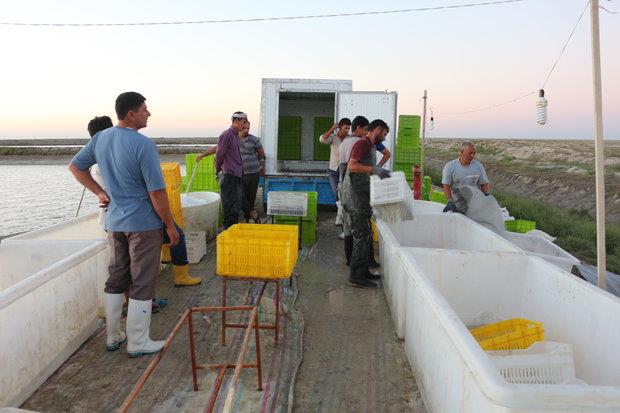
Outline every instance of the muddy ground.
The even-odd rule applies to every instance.
[[[472,140],[477,146],[477,159],[483,163],[487,171],[493,188],[546,202],[563,208],[585,211],[591,216],[595,216],[594,144],[590,141],[562,140],[505,140]],[[606,218],[608,223],[620,224],[620,141],[606,141],[605,157]],[[427,165],[435,171],[440,172],[445,162],[458,157],[461,139],[430,139],[425,143],[424,152]]]

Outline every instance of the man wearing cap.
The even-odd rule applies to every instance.
[[[216,173],[221,174],[220,183],[220,193],[224,218],[224,228],[227,229],[238,222],[239,216],[241,209],[243,167],[238,136],[240,131],[243,129],[247,120],[247,116],[244,112],[236,111],[231,117],[232,125],[219,136],[216,155]]]

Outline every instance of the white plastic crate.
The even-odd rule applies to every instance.
[[[187,252],[188,259],[189,263],[194,264],[198,263],[205,256],[207,251],[206,244],[206,231],[189,231],[185,233],[185,237]]]
[[[506,381],[517,384],[570,384],[576,382],[574,362],[573,345],[564,343],[545,341],[534,343],[526,350],[487,351],[487,353]]]
[[[274,215],[305,216],[307,215],[308,197],[306,192],[286,191],[270,191],[267,195],[267,215]]]
[[[411,190],[407,191],[408,186],[406,182],[405,176],[402,171],[395,171],[397,172],[392,172],[390,178],[381,179],[375,175],[370,176],[370,203],[372,206],[388,204],[401,203],[405,203],[405,197],[411,195]]]

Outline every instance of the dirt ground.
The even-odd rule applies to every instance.
[[[370,290],[348,287],[342,242],[338,238],[340,228],[333,225],[335,214],[329,211],[319,211],[318,244],[301,249],[293,284],[283,283],[281,343],[275,348],[272,330],[262,330],[261,337],[264,391],[256,391],[256,371],[248,368],[242,373],[234,408],[238,412],[322,412],[345,411],[399,412],[405,411],[424,412],[424,406],[413,375],[406,358],[402,341],[396,338],[385,296],[381,288]],[[105,332],[103,326],[86,343],[23,404],[22,408],[45,412],[110,412],[118,408],[145,369],[152,356],[130,359],[122,351],[105,352]],[[212,389],[215,373],[199,371],[200,391],[192,391],[188,336],[185,328],[177,337],[132,407],[134,412],[202,412]],[[203,283],[197,287],[174,288],[170,271],[161,274],[158,286],[158,297],[168,297],[171,303],[152,317],[151,336],[158,339],[166,338],[184,309],[193,306],[215,306],[221,302],[221,280],[214,272],[214,245],[212,241],[208,246],[208,254],[199,264],[191,266],[191,273],[203,277]],[[215,363],[226,359],[232,362],[236,359],[241,340],[241,330],[229,331],[226,348],[219,344],[220,316],[195,316],[195,334],[199,363]],[[233,281],[229,287],[230,305],[249,304],[255,299],[260,285]],[[260,308],[261,320],[271,322],[274,311],[273,299],[274,288],[269,286]],[[223,384],[215,411],[221,411],[229,387],[230,373]],[[255,351],[252,345],[247,356],[254,361]]]
[[[542,201],[565,208],[585,211],[593,217],[595,212],[594,165],[594,146],[592,141],[564,140],[518,140],[498,139],[496,140],[472,140],[477,146],[477,159],[484,164],[490,179],[492,187]],[[605,152],[606,217],[609,223],[620,224],[620,141],[605,141]],[[461,139],[429,139],[424,146],[426,163],[435,170],[440,172],[445,162],[458,157]]]

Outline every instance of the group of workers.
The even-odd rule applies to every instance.
[[[160,268],[162,244],[170,247],[176,286],[198,285],[202,279],[188,275],[188,264],[183,232],[173,220],[155,142],[137,131],[147,126],[150,115],[144,96],[136,92],[124,92],[117,97],[115,107],[118,123],[115,127],[108,116],[97,117],[89,122],[88,129],[91,139],[71,160],[69,169],[78,182],[97,196],[102,210],[100,219],[106,231],[110,248],[109,276],[105,284],[106,347],[110,352],[118,349],[127,340],[127,354],[132,357],[158,352],[165,342],[150,339],[150,319],[154,306],[156,277]],[[383,166],[391,155],[382,144],[390,128],[381,118],[370,122],[362,115],[352,120],[344,118],[319,137],[320,142],[331,145],[329,168],[330,183],[339,207],[338,224],[342,224],[347,263],[350,267],[349,281],[352,286],[370,288],[378,286],[374,281],[380,277],[369,270],[380,265],[375,261],[370,226],[372,211],[370,204],[370,174],[383,179],[391,175]],[[265,153],[258,138],[249,134],[250,123],[245,112],[235,112],[231,117],[231,126],[220,135],[217,145],[197,157],[198,163],[206,156],[215,154],[215,169],[218,174],[225,229],[237,223],[242,210],[246,221],[258,222],[258,214],[254,207],[259,178],[264,169]],[[473,160],[476,146],[466,142],[461,149],[461,157],[445,165],[443,176],[444,190],[449,201],[446,210],[463,212],[458,187],[465,184],[477,185],[487,194],[490,187],[482,164]],[[121,317],[127,296],[126,334],[121,328]],[[384,154],[380,162],[376,163],[376,150]]]
[[[331,145],[328,175],[330,179],[330,184],[339,209],[336,224],[342,224],[343,230],[345,255],[349,266],[349,282],[352,286],[364,288],[373,288],[378,286],[373,282],[381,277],[369,270],[379,265],[375,260],[370,224],[372,209],[370,205],[370,175],[375,174],[382,179],[390,176],[390,172],[382,168],[392,154],[382,144],[390,128],[381,118],[370,122],[363,116],[356,116],[352,121],[345,117],[318,138],[320,142]],[[377,165],[376,158],[376,150],[384,155]]]

